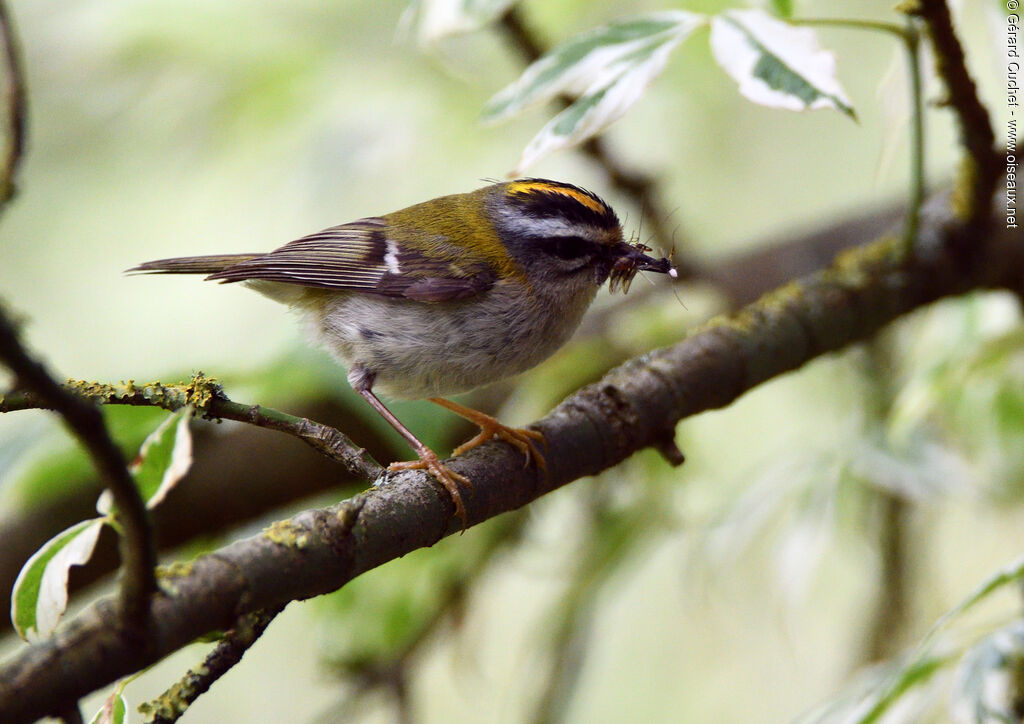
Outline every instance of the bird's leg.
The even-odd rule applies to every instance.
[[[415,469],[425,469],[439,481],[451,498],[455,506],[456,515],[461,519],[465,530],[467,522],[466,512],[459,487],[460,483],[471,489],[472,485],[469,479],[445,466],[435,453],[415,436],[371,391],[372,377],[368,377],[367,383],[352,386],[406,441],[416,453],[419,459],[414,461],[394,462],[389,465],[389,470],[396,471]]]
[[[546,443],[543,433],[533,430],[505,426],[494,417],[443,398],[433,397],[428,400],[481,427],[480,433],[453,451],[453,458],[495,437],[507,442],[517,448],[526,457],[525,468],[533,460],[540,471],[546,475],[547,470],[545,460],[536,443]]]

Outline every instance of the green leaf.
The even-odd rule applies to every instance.
[[[192,465],[192,441],[189,425],[193,412],[192,407],[185,407],[166,417],[161,423],[144,441],[136,458],[129,467],[141,496],[146,501],[149,509],[155,508],[187,473]],[[112,498],[106,490],[97,503],[98,512],[109,516],[113,511]]]
[[[104,703],[103,707],[97,711],[90,720],[89,724],[124,724],[127,720],[127,704],[122,692],[123,687],[120,686],[115,689]]]
[[[68,597],[67,586],[70,566],[84,564],[90,558],[105,520],[98,518],[80,522],[54,537],[30,558],[22,568],[13,587],[11,615],[13,625],[20,636],[29,642],[50,636],[66,609]]]
[[[773,13],[779,17],[788,18],[792,18],[794,11],[794,4],[793,0],[770,0],[770,6]]]
[[[643,94],[647,86],[663,69],[672,50],[706,20],[704,16],[682,11],[667,11],[638,16],[609,24],[583,34],[557,47],[530,66],[517,81],[494,96],[484,109],[485,121],[503,120],[531,106],[550,100],[563,93],[578,96],[575,102],[545,125],[524,151],[514,173],[519,174],[542,157],[556,150],[579,143],[599,133],[626,112]]]
[[[189,423],[193,415],[193,408],[186,407],[169,416],[143,444],[140,450],[139,459],[132,464],[131,469],[142,496],[146,500],[148,509],[155,508],[188,472],[192,463],[192,440]]]
[[[834,55],[820,48],[814,31],[808,28],[797,28],[773,18],[762,10],[732,10],[717,16],[711,20],[711,46],[714,57],[721,67],[738,82],[740,93],[751,101],[770,107],[798,111],[823,108],[836,109],[856,120],[856,115],[837,78]]]
[[[609,23],[582,34],[556,47],[529,66],[517,80],[494,96],[484,108],[483,121],[494,122],[504,120],[528,108],[550,100],[563,93],[582,94],[593,88],[610,86],[629,66],[642,61],[642,57],[664,42],[674,46],[705,21],[704,16],[682,11],[667,11],[647,14]]]

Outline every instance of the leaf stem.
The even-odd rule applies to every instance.
[[[826,27],[838,27],[883,32],[895,35],[905,40],[909,37],[907,28],[898,24],[888,22],[857,19],[829,18],[801,18],[788,21],[794,25],[810,25]]]
[[[919,48],[920,44],[920,33],[913,19],[908,17],[905,25],[880,21],[853,19],[819,18],[795,19],[792,24],[847,28],[887,33],[896,36],[902,41],[907,53],[907,70],[912,99],[912,109],[910,127],[910,175],[909,202],[904,224],[904,253],[910,253],[919,228],[921,207],[925,193],[924,138],[923,103]]]
[[[920,34],[912,18],[908,18],[903,39],[907,54],[907,70],[912,96],[912,109],[910,131],[910,200],[904,230],[905,251],[910,252],[916,238],[920,222],[920,214],[925,195],[924,114],[921,73],[920,68]]]

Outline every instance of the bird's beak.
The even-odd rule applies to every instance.
[[[672,265],[671,260],[666,258],[656,259],[643,253],[651,249],[640,244],[634,245],[624,242],[620,242],[610,273],[610,290],[614,292],[617,288],[621,288],[624,293],[628,290],[630,283],[637,272],[644,271],[650,271],[667,274],[674,279],[679,275]]]
[[[619,246],[616,262],[619,266],[630,267],[635,271],[651,271],[661,273],[666,273],[673,277],[677,276],[676,271],[672,265],[671,260],[667,258],[656,259],[643,253],[651,249],[640,244],[636,245],[622,242]]]

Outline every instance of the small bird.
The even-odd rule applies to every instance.
[[[648,246],[626,242],[616,213],[595,194],[573,185],[537,177],[493,184],[469,193],[442,196],[395,212],[335,226],[291,242],[271,252],[170,258],[143,263],[128,272],[207,275],[206,280],[241,283],[302,313],[314,337],[348,368],[348,383],[409,443],[419,460],[391,463],[389,470],[427,469],[448,492],[465,527],[466,513],[459,485],[472,489],[468,478],[450,469],[381,402],[376,391],[397,399],[427,399],[480,426],[480,433],[453,451],[455,457],[495,437],[510,443],[545,473],[547,465],[537,445],[544,440],[539,431],[507,427],[491,416],[445,399],[534,367],[568,341],[604,281],[625,292],[637,272],[646,270],[677,276],[669,260],[647,257]]]

